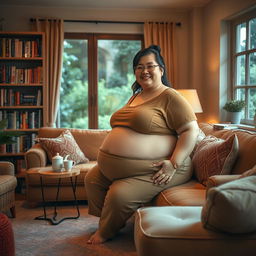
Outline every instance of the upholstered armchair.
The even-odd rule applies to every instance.
[[[0,161],[0,212],[4,212],[10,210],[12,217],[15,217],[16,213],[15,212],[15,189],[17,185],[17,180],[15,176],[14,175],[14,165],[10,162],[4,161]]]

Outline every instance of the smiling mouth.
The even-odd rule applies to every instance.
[[[141,79],[146,80],[151,79],[151,76],[142,76]]]

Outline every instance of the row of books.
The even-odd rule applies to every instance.
[[[29,111],[7,111],[1,110],[0,113],[0,120],[7,119],[7,129],[37,129],[41,127],[42,126],[41,122],[42,118],[42,112],[41,110]]]
[[[40,38],[32,39],[28,39],[8,38],[0,38],[0,57],[23,57],[27,58],[40,57],[42,56],[41,48],[42,50],[42,41]]]
[[[42,102],[42,93],[40,89],[39,88],[36,92],[30,93],[32,92],[23,92],[11,89],[1,88],[0,91],[0,106],[21,106],[19,105],[26,106],[41,106]]]
[[[1,145],[1,154],[10,153],[20,153],[25,152],[32,147],[35,143],[35,139],[37,135],[36,133],[33,133],[18,137],[15,138],[16,142],[12,144],[5,145]]]
[[[43,80],[43,71],[42,66],[40,66],[32,68],[19,68],[13,65],[2,64],[0,67],[0,83],[19,84],[26,84],[31,83],[42,84]]]

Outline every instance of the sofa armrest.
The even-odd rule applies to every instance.
[[[209,177],[206,184],[206,190],[209,190],[210,188],[218,186],[223,184],[237,179],[241,177],[241,175],[215,175],[210,177]]]
[[[0,175],[10,175],[14,176],[15,172],[15,169],[13,163],[6,161],[0,161]]]
[[[45,150],[39,145],[41,144],[36,144],[26,152],[25,155],[26,168],[29,169],[35,167],[45,167],[47,163],[47,154]]]

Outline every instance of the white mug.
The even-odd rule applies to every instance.
[[[71,171],[71,170],[75,163],[73,160],[64,160],[64,167],[65,171]]]

